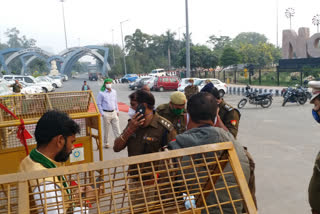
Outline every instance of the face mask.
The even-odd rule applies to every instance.
[[[113,84],[106,84],[106,88],[111,89],[112,85]]]
[[[134,109],[130,107],[128,113],[129,117],[132,118],[136,113],[136,111]]]
[[[181,115],[183,113],[184,109],[179,109],[173,108],[172,111],[175,115]]]
[[[314,118],[316,122],[320,123],[320,117],[317,112],[317,110],[316,112],[313,108],[312,111],[313,118]]]

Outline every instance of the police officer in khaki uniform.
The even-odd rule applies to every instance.
[[[192,84],[194,84],[194,80],[192,78],[188,80],[189,84],[186,88],[185,86],[184,92],[187,99],[188,101],[190,97],[195,94],[199,92],[199,90],[198,86],[194,85]]]
[[[310,181],[308,190],[309,196],[309,203],[311,207],[312,211],[313,214],[320,214],[320,162],[320,152],[319,152],[316,158],[312,176]],[[311,81],[307,84],[313,89],[313,96],[311,99],[310,103],[315,105],[312,111],[312,113],[313,117],[317,123],[320,123],[320,81]]]
[[[230,132],[236,139],[238,131],[240,117],[240,113],[238,109],[234,108],[223,100],[220,96],[218,91],[211,82],[210,82],[202,88],[201,92],[208,92],[212,94],[217,100],[217,102],[219,106],[219,114],[218,114],[216,126],[217,126],[225,130]]]
[[[185,109],[185,105],[187,100],[185,95],[181,92],[176,91],[171,94],[169,103],[160,105],[157,107],[156,112],[161,116],[169,120],[173,125],[178,135],[182,133],[186,130],[186,125],[184,117],[184,113],[186,113]]]
[[[130,119],[126,128],[119,137],[115,139],[114,146],[113,148],[115,152],[119,152],[127,147],[128,152],[128,156],[133,156],[158,152],[164,149],[170,141],[175,140],[176,132],[170,121],[158,115],[154,110],[155,99],[151,93],[145,91],[139,90],[129,96],[131,108],[142,113],[137,113]],[[147,201],[151,201],[154,199],[156,191],[154,184],[156,178],[151,175],[143,175],[142,179],[133,177],[129,181],[129,188],[134,191],[130,191],[130,197],[133,204],[144,204],[145,202],[142,194],[141,183],[142,181],[145,188],[143,194],[147,197]],[[152,171],[150,163],[139,164],[139,170],[136,165],[129,165],[129,173],[132,177],[138,174],[150,173]],[[155,170],[157,170],[157,164],[155,164]]]
[[[145,109],[143,114],[137,113],[129,121],[127,126],[119,137],[115,139],[114,146],[113,148],[115,152],[119,152],[127,147],[128,149],[128,156],[132,156],[151,153],[160,151],[169,142],[175,138],[176,132],[171,122],[164,118],[159,115],[153,110],[155,102],[154,96],[150,93],[140,90],[139,90],[135,92],[136,94],[136,101],[138,105],[135,107],[131,106],[136,111],[143,108]]]

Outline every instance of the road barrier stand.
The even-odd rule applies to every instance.
[[[0,169],[0,174],[14,173],[18,171],[19,165],[23,158],[27,156],[26,150],[30,151],[36,147],[36,142],[33,136],[37,122],[43,114],[49,110],[55,109],[66,113],[79,124],[81,131],[76,137],[75,148],[70,156],[70,158],[66,165],[70,165],[93,162],[93,142],[95,142],[99,151],[99,160],[103,160],[102,139],[100,116],[92,91],[79,91],[77,92],[63,92],[26,95],[21,94],[6,96],[0,96],[0,102],[3,108],[0,108],[0,163],[2,163]],[[30,138],[26,140],[27,148],[25,148],[17,137],[17,133],[23,121],[26,130],[30,133]],[[8,111],[12,112],[16,116],[12,116]]]
[[[225,142],[169,151],[161,152],[112,160],[89,163],[38,171],[11,174],[0,176],[0,213],[45,213],[55,210],[65,213],[159,213],[199,213],[203,212],[210,213],[214,212],[223,214],[225,209],[229,208],[228,212],[238,213],[236,207],[241,203],[248,214],[256,214],[257,212],[237,155],[232,142]],[[229,182],[231,178],[235,182]]]

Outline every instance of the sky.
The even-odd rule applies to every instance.
[[[121,45],[121,37],[120,22],[128,20],[122,24],[123,30],[123,35],[132,35],[137,28],[143,32],[152,35],[164,34],[168,29],[176,33],[176,39],[182,38],[182,33],[185,33],[185,0],[69,0],[65,0],[64,5],[67,34],[68,47],[91,45],[100,45],[106,43],[115,43]],[[191,35],[192,42],[196,44],[205,44],[211,35],[225,35],[233,38],[241,32],[256,32],[266,35],[270,43],[277,44],[277,7],[278,9],[278,41],[281,46],[282,30],[290,28],[289,21],[285,16],[285,10],[290,7],[295,9],[295,14],[292,20],[292,29],[298,31],[298,27],[309,27],[311,36],[318,30],[312,23],[313,16],[320,13],[319,0],[224,0],[188,0],[189,8],[189,31]],[[0,41],[6,43],[7,39],[4,33],[7,29],[15,27],[19,29],[21,34],[37,40],[37,46],[46,50],[57,54],[65,49],[65,42],[62,13],[62,3],[58,0],[0,0]]]

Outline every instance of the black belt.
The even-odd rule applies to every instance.
[[[113,112],[115,110],[102,110],[105,112]]]

